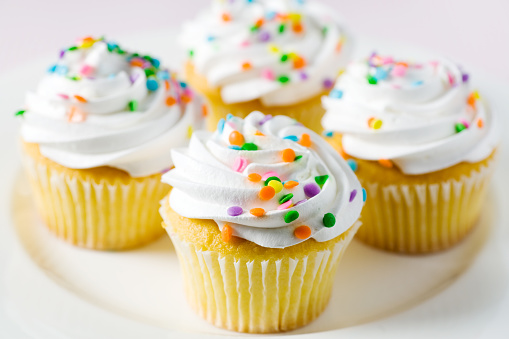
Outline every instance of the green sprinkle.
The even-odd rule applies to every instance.
[[[325,36],[326,35],[328,31],[328,27],[323,27],[322,30],[322,34]]]
[[[189,50],[189,56],[192,57],[194,56],[194,51],[193,50]]]
[[[260,28],[255,25],[251,27],[250,30],[251,32],[255,32],[259,30],[259,29]]]
[[[146,77],[148,77],[152,75],[155,75],[155,73],[153,69],[152,68],[148,68],[144,70],[144,71],[146,75]]]
[[[151,61],[152,59],[153,58],[148,55],[144,55],[146,56],[143,56],[143,60],[144,59],[148,61]]]
[[[286,62],[289,58],[288,54],[283,54],[281,57],[281,62]]]
[[[267,186],[269,182],[273,180],[277,180],[277,181],[281,182],[281,181],[278,177],[274,176],[267,178],[264,183],[265,186]]]
[[[258,150],[258,146],[256,144],[252,143],[244,143],[242,147],[242,150],[253,151],[254,151]]]
[[[74,81],[78,81],[81,80],[81,77],[77,76],[72,76],[68,78],[72,80]]]
[[[129,102],[128,105],[130,111],[136,111],[138,107],[138,102],[135,100],[133,100]]]
[[[78,50],[78,47],[77,46],[73,46],[67,49],[70,51]]]
[[[370,75],[368,75],[367,78],[368,83],[374,85],[378,84],[377,83],[377,79],[374,77]]]
[[[21,116],[27,111],[23,110],[20,110],[16,112],[15,115],[16,116]]]
[[[282,204],[288,201],[292,198],[293,198],[293,194],[291,193],[289,193],[283,196],[279,199],[279,204]]]
[[[283,33],[284,33],[286,27],[285,24],[281,24],[278,29],[278,30],[280,34]]]
[[[293,210],[288,212],[287,212],[284,217],[284,221],[287,223],[290,223],[294,221],[299,217],[299,213],[297,211]]]
[[[456,133],[460,133],[462,131],[466,129],[465,125],[461,123],[456,123],[455,125],[455,129]]]
[[[302,158],[302,155],[299,155],[295,157],[294,161],[296,161]]]
[[[321,187],[323,186],[328,179],[329,177],[329,175],[323,175],[321,176],[316,176],[315,178],[315,182]]]
[[[126,51],[122,50],[121,48],[117,46],[116,49],[117,53],[121,55],[124,54],[126,54]]]
[[[133,52],[132,57],[139,57],[140,56],[139,53],[134,53]]]
[[[336,220],[335,216],[331,213],[326,213],[323,218],[323,223],[325,227],[329,228],[334,226],[336,222]]]
[[[289,80],[290,80],[288,76],[283,75],[279,77],[278,80],[279,82],[283,84],[289,82]]]

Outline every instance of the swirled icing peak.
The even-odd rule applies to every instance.
[[[330,89],[338,72],[346,63],[350,55],[351,45],[344,28],[332,10],[314,3],[292,0],[259,0],[253,1],[234,0],[230,1],[213,1],[212,8],[198,16],[198,18],[186,25],[180,39],[182,44],[188,49],[190,58],[198,72],[206,76],[209,85],[221,88],[221,96],[226,103],[235,103],[259,99],[267,106],[287,105],[303,101]]]
[[[327,111],[322,121],[325,130],[339,131],[343,136],[342,141],[344,150],[348,155],[367,160],[378,160],[382,165],[391,166],[395,163],[405,174],[422,174],[440,170],[462,162],[476,162],[484,159],[492,153],[498,142],[498,135],[495,122],[496,116],[480,98],[479,93],[470,89],[470,76],[453,62],[445,59],[428,62],[414,62],[387,57],[374,53],[369,58],[352,62],[338,79],[334,88],[327,97],[323,97],[323,104]]]
[[[177,213],[189,218],[214,219],[227,239],[229,234],[246,239],[264,247],[283,248],[299,243],[309,238],[319,241],[329,240],[346,231],[358,218],[363,205],[364,192],[351,169],[339,155],[319,136],[286,116],[266,116],[259,112],[253,112],[244,119],[231,116],[221,120],[215,132],[198,131],[193,134],[189,147],[172,150],[175,168],[164,175],[162,180],[174,187],[170,197],[170,205]]]
[[[57,62],[49,68],[48,74],[43,78],[35,92],[29,92],[26,97],[26,109],[17,113],[23,115],[22,136],[26,142],[38,143],[42,154],[53,161],[70,168],[81,169],[102,166],[112,166],[126,171],[133,176],[143,176],[153,174],[172,166],[168,145],[183,146],[188,142],[190,131],[201,123],[201,106],[198,100],[193,100],[193,94],[186,84],[178,81],[174,75],[160,66],[159,60],[150,56],[125,51],[116,43],[100,38],[85,37],[72,46],[61,51]]]

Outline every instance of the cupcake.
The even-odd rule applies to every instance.
[[[319,315],[327,305],[338,262],[360,225],[357,220],[363,205],[363,191],[353,172],[330,145],[313,132],[285,116],[272,117],[254,111],[244,119],[229,116],[227,121],[221,120],[216,132],[198,131],[193,134],[188,148],[179,148],[172,151],[175,168],[164,175],[162,180],[173,187],[169,196],[162,201],[161,211],[166,229],[173,242],[181,263],[187,297],[193,309],[209,322],[219,327],[240,332],[261,333],[287,331],[307,324]]]
[[[469,75],[451,61],[443,60],[419,63],[399,60],[374,53],[369,58],[351,63],[340,77],[329,96],[322,99],[327,112],[322,120],[328,139],[346,158],[367,191],[368,201],[361,215],[363,226],[357,237],[368,244],[386,250],[407,253],[425,253],[447,249],[462,240],[472,230],[480,215],[493,168],[498,139],[496,116],[476,91],[470,89]]]
[[[285,115],[295,119],[317,132],[321,131],[321,119],[324,113],[320,98],[332,88],[334,79],[347,62],[352,46],[343,26],[332,10],[313,2],[274,0],[238,1],[214,1],[212,6],[184,27],[180,40],[188,52],[185,72],[188,82],[208,99],[211,110],[208,120],[209,130],[214,130],[218,121],[229,113],[244,118],[255,109],[271,115]]]
[[[72,244],[93,249],[116,250],[130,248],[149,242],[164,233],[158,211],[159,202],[168,192],[171,187],[160,182],[161,174],[172,166],[170,148],[186,146],[193,129],[201,123],[202,108],[185,84],[177,81],[167,69],[161,68],[159,60],[146,55],[127,52],[114,42],[86,37],[60,52],[59,58],[40,82],[36,91],[27,93],[25,109],[15,113],[22,118],[21,136],[24,161],[39,213],[52,233]]]

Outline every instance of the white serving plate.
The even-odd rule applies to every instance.
[[[73,247],[54,238],[44,227],[35,212],[26,180],[21,171],[17,143],[17,123],[12,114],[22,106],[25,91],[34,87],[52,58],[47,57],[8,73],[0,79],[0,101],[2,105],[0,142],[2,146],[0,178],[0,338],[190,338],[247,336],[215,328],[191,312],[183,296],[178,262],[171,243],[167,237],[141,249],[125,252],[96,252]],[[450,251],[427,256],[402,256],[375,250],[354,240],[339,268],[331,301],[325,312],[311,325],[282,335],[304,338],[509,338],[509,262],[508,197],[509,185],[503,176],[509,168],[509,155],[506,151],[509,138],[504,136],[499,159],[499,165],[479,226],[464,242]],[[179,65],[179,56],[170,52],[176,38],[173,30],[123,38],[123,44],[159,56],[171,65]],[[478,72],[471,71],[474,83],[500,113],[509,108],[509,87]],[[357,42],[357,55],[365,55],[375,47],[381,52],[410,55],[429,54],[415,47],[359,38]],[[508,119],[503,116],[501,123],[504,127]]]

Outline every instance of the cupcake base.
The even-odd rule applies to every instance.
[[[389,251],[414,254],[437,252],[451,247],[465,238],[474,227],[479,218],[492,174],[495,160],[495,150],[488,158],[476,163],[461,163],[446,169],[421,175],[405,175],[397,167],[387,168],[377,162],[358,159],[345,155],[341,148],[340,135],[327,139],[344,157],[353,159],[357,164],[356,174],[367,194],[367,199],[360,218],[363,224],[357,235],[358,239],[372,246]]]
[[[161,210],[165,227],[172,240],[178,255],[184,279],[184,284],[187,298],[192,308],[201,316],[215,326],[233,331],[253,333],[271,333],[292,330],[307,324],[320,315],[326,307],[330,297],[333,281],[338,263],[361,223],[357,223],[340,236],[327,242],[319,243],[312,239],[285,249],[265,248],[240,238],[233,238],[227,243],[223,242],[218,228],[214,221],[183,218],[172,210],[165,197]]]
[[[207,85],[207,79],[195,72],[193,64],[189,61],[185,66],[186,79],[192,87],[206,97],[210,110],[207,116],[207,129],[211,131],[215,130],[220,119],[225,118],[229,114],[244,118],[253,111],[260,111],[268,115],[285,115],[298,121],[307,127],[318,133],[323,131],[321,120],[325,112],[321,102],[321,97],[328,94],[327,90],[316,96],[296,104],[284,106],[266,106],[258,99],[240,103],[228,104],[224,103],[222,99],[218,88],[212,88]]]
[[[36,202],[37,209],[50,231],[60,238],[74,245],[91,249],[104,250],[124,250],[142,245],[158,238],[164,233],[158,211],[159,202],[169,190],[169,186],[160,182],[160,174],[139,178],[131,178],[126,172],[109,167],[102,167],[82,170],[70,169],[60,165],[42,156],[37,144],[23,143],[24,163]]]

